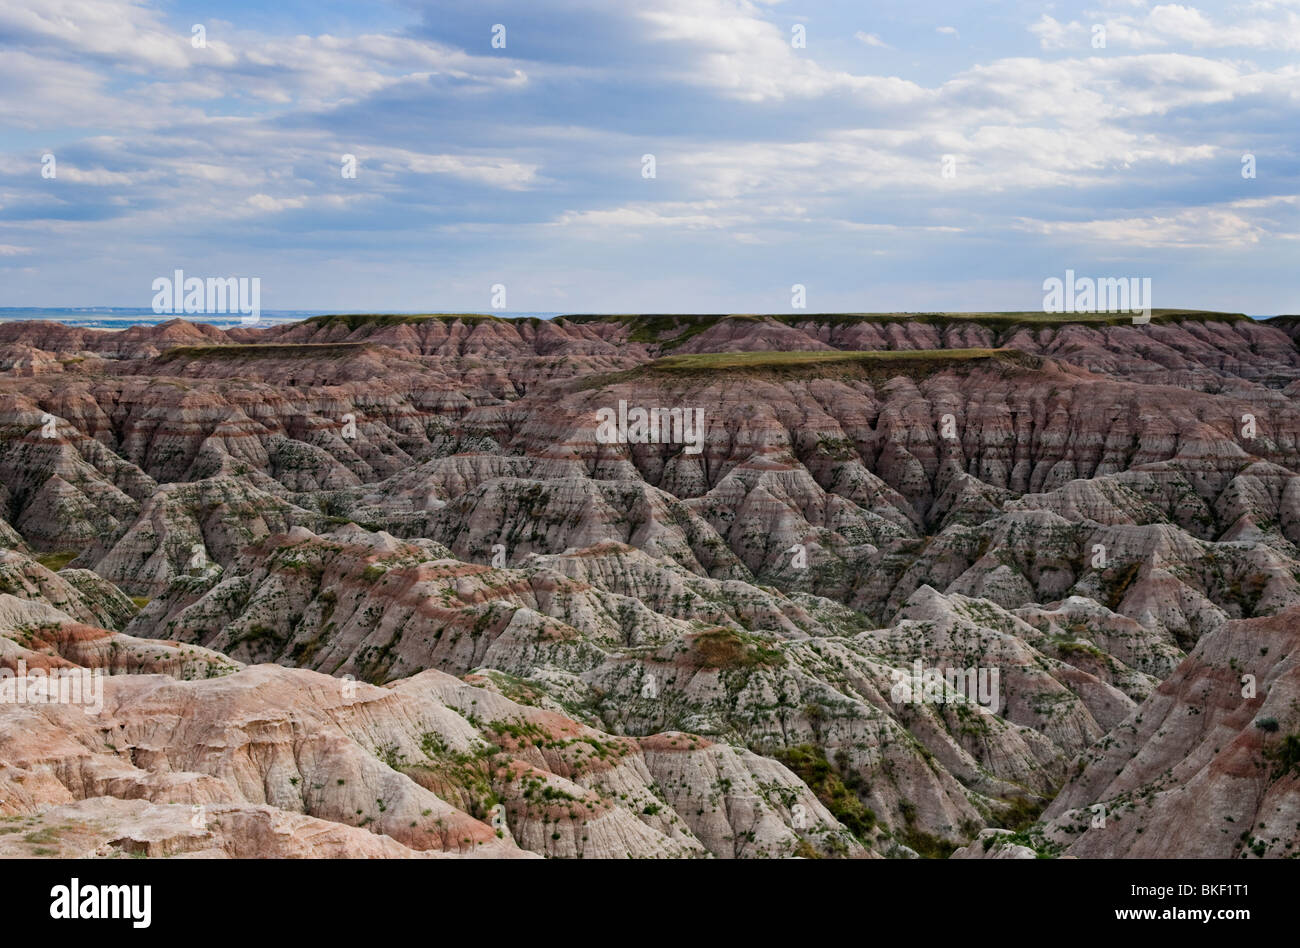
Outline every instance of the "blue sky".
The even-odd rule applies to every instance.
[[[877,3],[735,0],[452,0],[434,3],[144,3],[127,0],[0,0],[0,306],[150,305],[152,280],[181,268],[191,275],[260,277],[265,309],[489,310],[492,284],[505,284],[509,310],[589,312],[788,312],[793,284],[805,285],[809,311],[1039,309],[1043,280],[1073,268],[1079,275],[1151,277],[1155,306],[1300,313],[1300,0],[1202,4],[977,2]],[[356,179],[340,175],[343,154],[358,157]],[[56,178],[41,177],[44,154],[55,155]],[[642,177],[642,155],[655,155],[656,177]],[[1241,176],[1245,153],[1255,155],[1256,178]],[[492,48],[493,25],[505,25],[505,48]],[[193,47],[192,25],[204,25],[207,47]],[[954,177],[943,176],[943,155],[953,155]]]

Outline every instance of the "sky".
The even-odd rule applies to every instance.
[[[353,311],[491,311],[497,285],[510,312],[789,312],[799,283],[809,312],[1039,310],[1050,276],[1150,277],[1154,306],[1300,314],[1300,0],[1209,3],[846,2],[842,0],[460,0],[385,3],[0,0],[0,306],[150,306],[153,281],[180,268],[187,276],[259,278],[263,308]],[[344,176],[345,155],[355,156],[355,177]]]

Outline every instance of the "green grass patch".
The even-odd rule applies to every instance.
[[[79,550],[39,554],[35,557],[36,561],[49,570],[57,572],[63,568],[80,554]]]
[[[789,326],[918,323],[942,327],[957,324],[977,324],[999,334],[1019,328],[1076,325],[1115,326],[1132,324],[1132,313],[1047,313],[1040,311],[1002,311],[996,312],[839,313],[721,314],[576,314],[557,317],[557,322],[564,321],[579,324],[620,323],[628,328],[628,341],[661,344],[664,349],[670,349],[724,320],[772,320]],[[1182,309],[1153,309],[1151,323],[1174,322],[1189,320],[1208,322],[1233,322],[1250,319],[1246,314]]]
[[[543,321],[537,317],[522,317],[515,319],[501,317],[490,314],[468,313],[456,313],[452,314],[330,314],[311,317],[303,322],[322,327],[346,326],[351,332],[363,328],[380,328],[393,326],[415,324],[432,321],[473,323],[488,321],[536,323]]]
[[[776,757],[807,785],[832,815],[860,840],[867,842],[876,823],[876,814],[862,802],[851,787],[834,769],[826,757],[823,749],[811,744],[803,744],[781,750]],[[849,782],[857,784],[856,775],[850,775]]]
[[[957,844],[937,837],[914,828],[910,827],[902,835],[902,841],[922,858],[929,859],[948,859],[957,848]]]
[[[892,366],[927,365],[947,366],[994,359],[1002,356],[1016,362],[1018,358],[1042,364],[1019,351],[987,348],[924,350],[818,351],[762,351],[723,353],[703,353],[662,357],[646,367],[659,372],[691,372],[754,368],[797,368],[808,366],[851,364]]]
[[[242,361],[268,359],[335,359],[359,354],[369,348],[369,344],[361,342],[342,342],[336,343],[274,344],[242,344],[199,346],[179,346],[171,348],[158,357],[157,362],[168,362],[187,359],[192,360]]]
[[[856,323],[890,323],[917,322],[930,325],[977,324],[999,333],[1022,327],[1042,327],[1072,325],[1112,326],[1132,325],[1133,313],[1050,313],[1039,311],[959,312],[906,313],[852,313],[803,315],[783,314],[772,318],[791,325],[810,322],[817,325],[838,325]],[[1250,319],[1245,314],[1181,309],[1152,309],[1151,323],[1189,320],[1211,322],[1233,322]]]
[[[938,350],[800,351],[791,352],[763,351],[728,353],[704,353],[668,356],[635,368],[585,379],[580,388],[589,389],[624,382],[657,378],[710,379],[721,373],[743,377],[817,377],[858,378],[878,382],[899,376],[920,378],[946,370],[967,371],[982,367],[1016,370],[1034,370],[1042,367],[1043,359],[1013,349],[971,348]]]
[[[733,669],[783,666],[786,661],[785,655],[777,648],[757,637],[745,635],[730,629],[714,629],[696,635],[691,641],[690,649],[692,658],[697,666],[703,668]]]
[[[1287,735],[1275,746],[1265,751],[1265,755],[1275,763],[1273,779],[1279,779],[1294,770],[1300,770],[1300,733],[1293,733]]]
[[[1122,567],[1112,567],[1104,572],[1101,577],[1101,591],[1105,597],[1105,603],[1112,612],[1118,610],[1128,590],[1137,578],[1141,568],[1141,563],[1135,562]]]
[[[1016,832],[1023,832],[1033,825],[1046,807],[1047,801],[1035,800],[1025,797],[1016,797],[1007,801],[1010,805],[1008,810],[1000,817],[999,826]]]

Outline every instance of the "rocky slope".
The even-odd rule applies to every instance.
[[[98,708],[38,700],[0,700],[0,771],[5,853],[35,855],[724,857],[1286,856],[1296,853],[1299,800],[1293,642],[1300,620],[1300,355],[1285,319],[1263,324],[1228,314],[1161,312],[1147,326],[1116,318],[999,314],[573,317],[516,321],[481,316],[327,317],[259,330],[169,323],[112,334],[39,323],[0,324],[0,672],[104,673]],[[636,436],[636,408],[665,413],[655,438]]]

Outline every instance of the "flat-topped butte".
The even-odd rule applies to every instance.
[[[998,312],[836,313],[724,314],[563,314],[550,321],[557,325],[613,325],[625,328],[627,341],[660,346],[661,351],[671,350],[718,324],[729,322],[775,322],[792,327],[916,323],[934,326],[973,325],[986,328],[1000,341],[1007,333],[1023,328],[1043,328],[1079,325],[1100,327],[1132,325],[1131,313],[1048,313],[1040,311]],[[324,328],[343,326],[350,332],[432,322],[472,324],[497,323],[524,323],[534,326],[548,321],[534,316],[516,318],[484,313],[451,313],[443,314],[339,314],[311,317],[303,322]],[[1183,309],[1153,309],[1151,323],[1200,322],[1235,322],[1250,319],[1245,314]]]
[[[628,326],[630,342],[662,343],[672,348],[723,321],[772,321],[791,326],[827,326],[866,323],[877,324],[899,324],[916,323],[938,326],[961,324],[984,326],[996,334],[1020,328],[1035,328],[1071,325],[1112,326],[1132,325],[1132,313],[1050,313],[1039,311],[1002,312],[828,313],[735,314],[669,314],[573,315],[556,318],[578,324],[617,322]],[[1245,314],[1181,309],[1157,309],[1152,311],[1151,323],[1186,321],[1231,322],[1250,319]]]
[[[310,317],[301,322],[305,324],[327,327],[342,325],[353,331],[365,327],[379,328],[428,322],[455,322],[476,323],[489,322],[520,323],[539,323],[547,321],[537,317],[504,317],[493,314],[470,313],[420,314],[381,314],[329,314]]]
[[[901,376],[922,377],[949,369],[968,370],[984,367],[1017,370],[1037,370],[1045,361],[1040,357],[1012,348],[963,348],[938,350],[873,350],[851,351],[826,350],[785,352],[768,350],[719,353],[704,353],[666,356],[631,369],[587,378],[580,387],[590,388],[655,377],[712,377],[721,374],[743,376],[852,376],[873,379]]]

